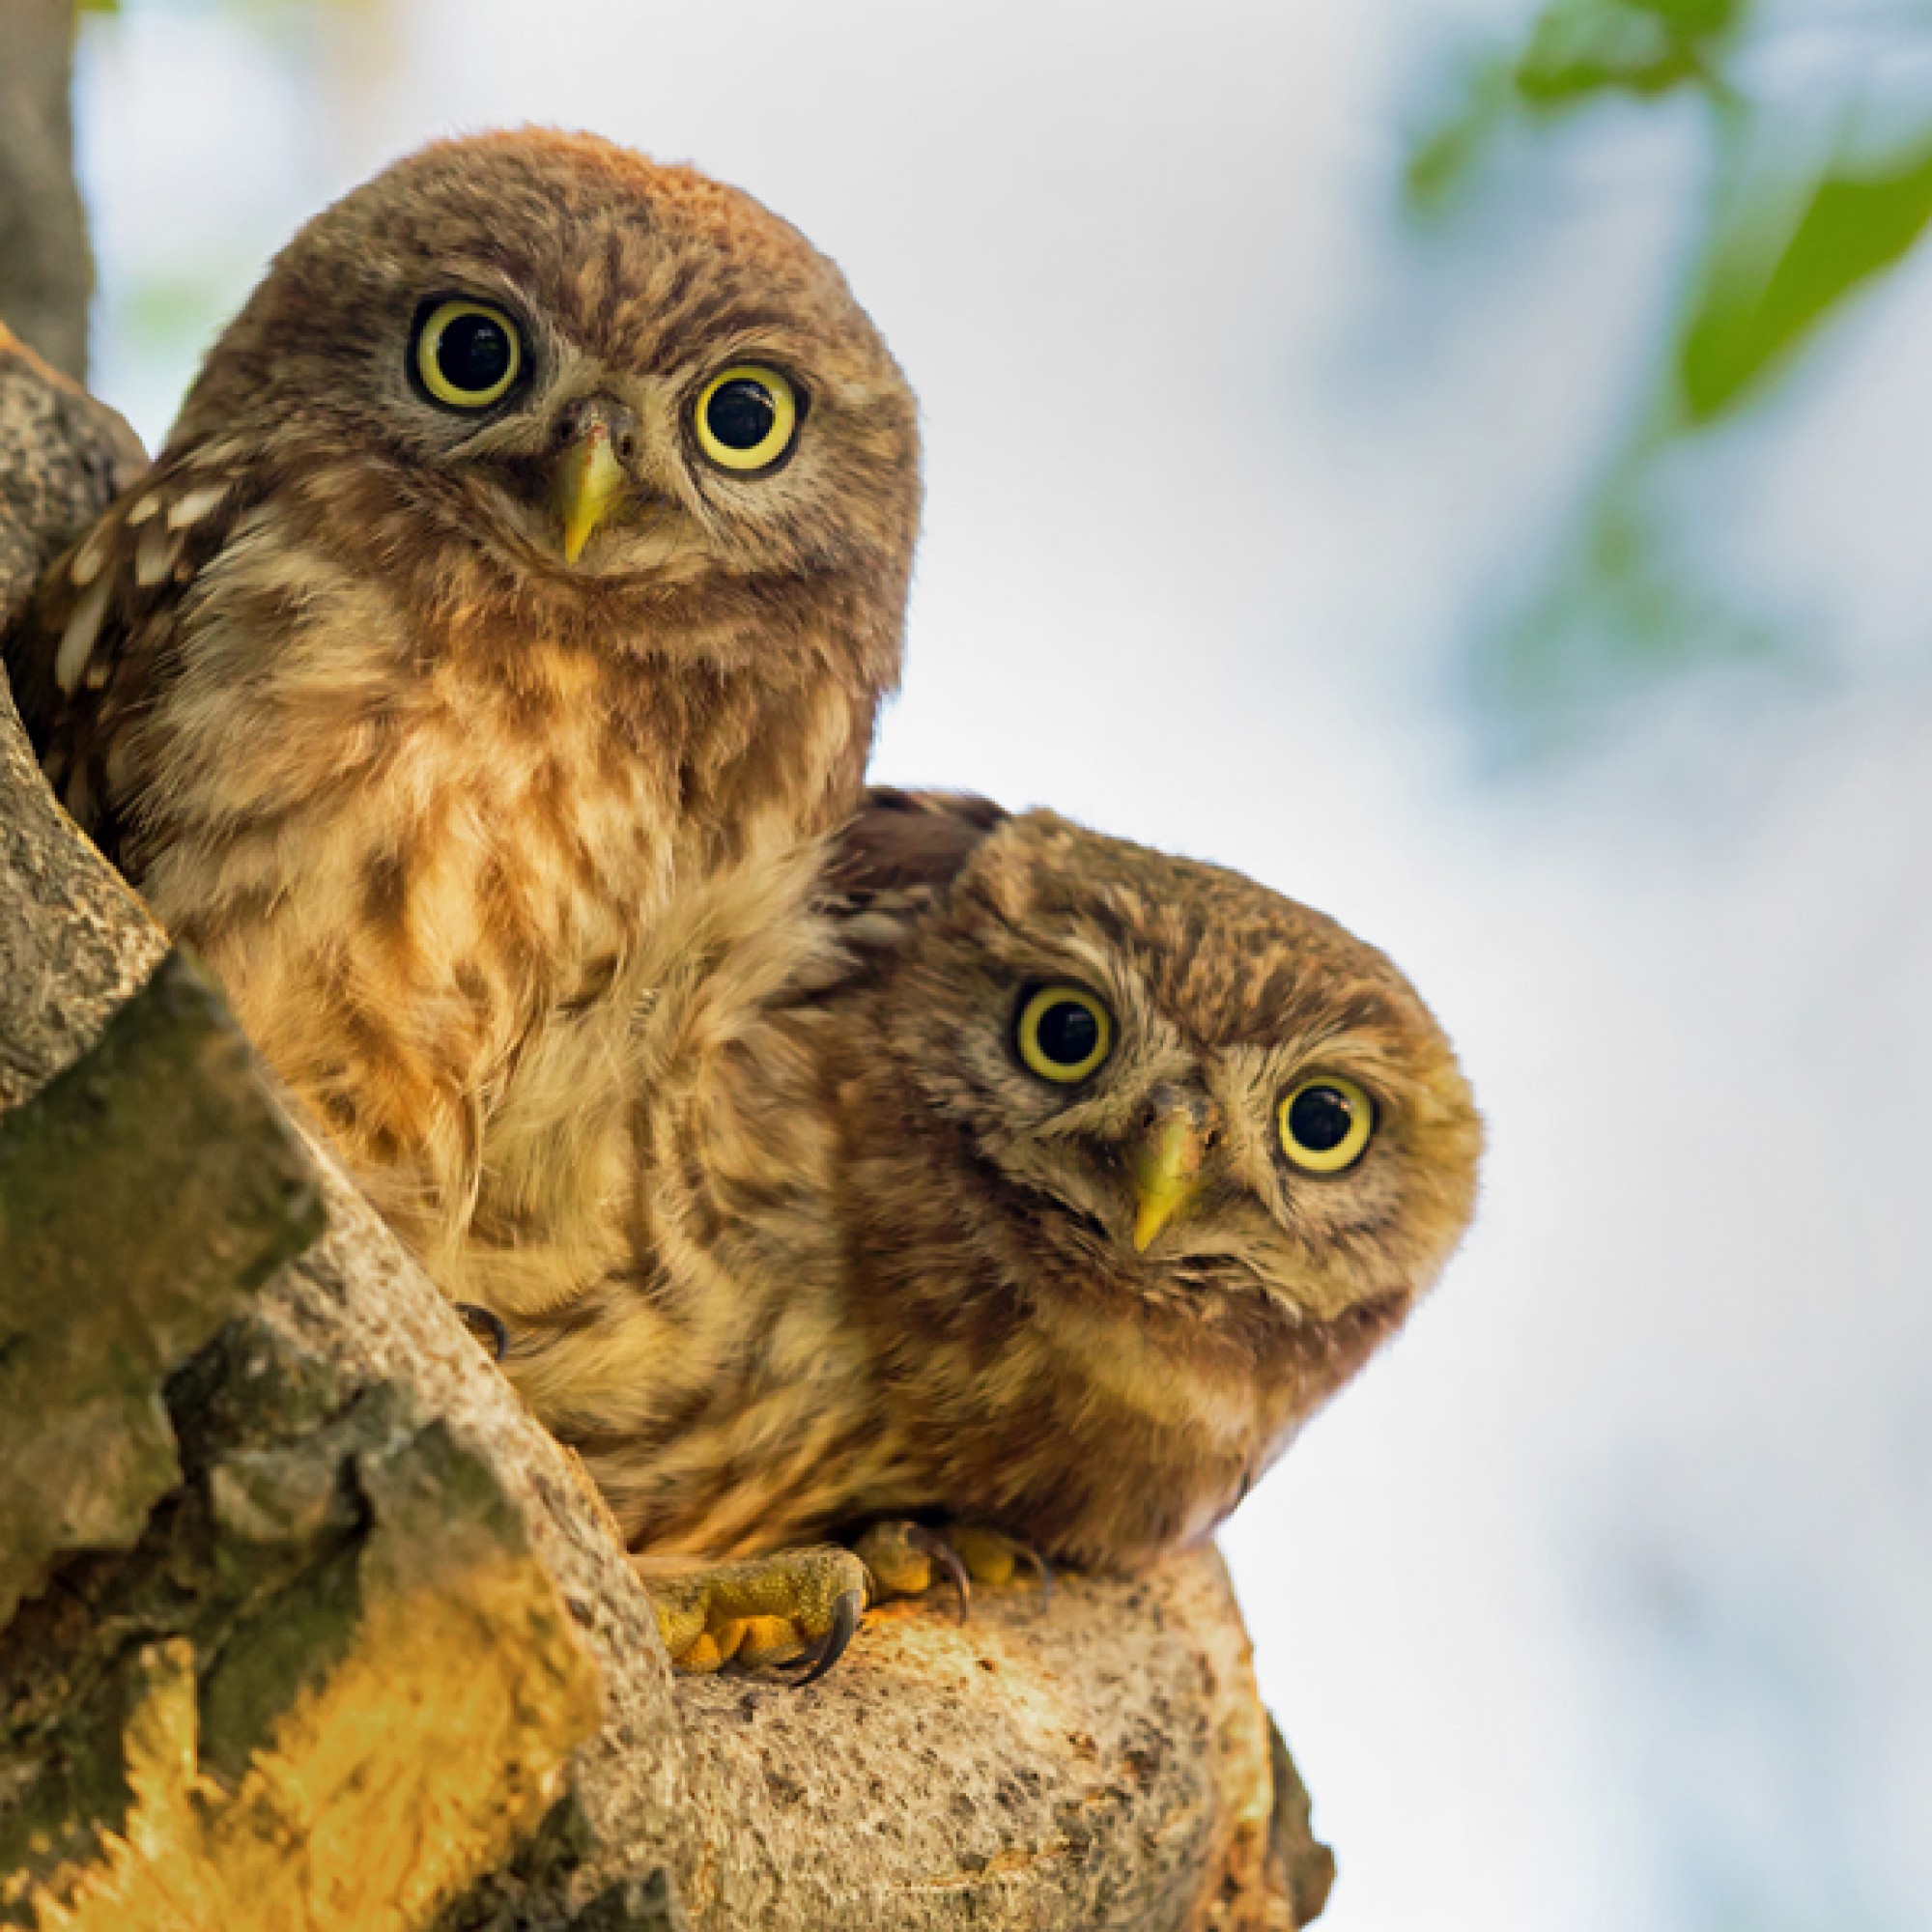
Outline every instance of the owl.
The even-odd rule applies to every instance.
[[[855,802],[880,699],[895,683],[920,491],[915,407],[904,379],[835,266],[745,193],[591,137],[526,130],[444,142],[409,156],[317,217],[288,245],[211,352],[159,459],[52,568],[3,641],[7,666],[45,772],[69,810],[218,975],[245,1027],[450,1294],[515,1310],[549,1306],[619,1252],[602,1207],[626,1191],[630,1034],[650,1002],[681,897],[838,822]]]
[[[707,1668],[742,1643],[764,1661],[832,1638],[830,1612],[868,1587],[846,1556],[766,1554],[873,1521],[959,1521],[1076,1565],[1133,1569],[1208,1534],[1325,1402],[1400,1325],[1461,1239],[1474,1204],[1482,1127],[1450,1045],[1410,984],[1383,955],[1329,920],[1232,872],[1094,834],[1045,810],[1012,816],[980,799],[876,791],[809,878],[794,858],[764,902],[715,903],[687,985],[662,1010],[664,1063],[638,1116],[641,1177],[628,1265],[541,1321],[513,1325],[507,1367],[540,1415],[582,1453],[658,1585],[673,1654]]]

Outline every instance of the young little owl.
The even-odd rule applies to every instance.
[[[661,1573],[678,1561],[742,1559],[872,1520],[923,1516],[995,1528],[1078,1565],[1136,1566],[1211,1531],[1310,1416],[1399,1325],[1459,1241],[1473,1207],[1481,1125],[1448,1043],[1410,985],[1385,957],[1325,918],[1231,872],[1094,835],[1045,811],[1010,817],[981,800],[880,791],[833,848],[814,910],[797,867],[761,902],[718,900],[657,1020],[659,1066],[638,1114],[642,1174],[627,1265],[542,1321],[515,1327],[506,1366],[543,1417],[581,1451],[633,1542]],[[827,1634],[827,1587],[853,1574],[814,1558],[720,1571],[660,1604],[680,1661],[711,1665],[737,1646],[767,1659]]]
[[[210,355],[157,464],[51,572],[4,648],[23,715],[64,804],[218,974],[248,1032],[348,1151],[379,1202],[455,1295],[541,1308],[603,1261],[611,1238],[596,1204],[623,1191],[627,1040],[681,895],[840,819],[855,802],[880,696],[895,682],[918,497],[915,407],[897,368],[833,265],[746,195],[596,139],[529,130],[433,145],[344,198],[293,240]]]

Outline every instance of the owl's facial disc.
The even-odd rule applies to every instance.
[[[1359,1082],[1334,1071],[1298,1070],[1271,1093],[1241,1095],[1267,1122],[1265,1143],[1247,1130],[1231,1135],[1225,1108],[1234,1103],[1201,1069],[1170,1057],[1144,1087],[1135,1070],[1137,1027],[1123,1024],[1114,1005],[1079,982],[1041,978],[1023,984],[1012,1015],[1009,1050],[1026,1073],[1065,1097],[1045,1125],[1043,1140],[1022,1159],[1030,1185],[1056,1179],[1069,1205],[1157,1271],[1195,1254],[1218,1251],[1226,1239],[1226,1215],[1241,1202],[1275,1212],[1270,1185],[1248,1169],[1268,1142],[1275,1169],[1319,1181],[1339,1179],[1360,1165],[1377,1131],[1377,1105]],[[1069,1142],[1086,1151],[1068,1165]]]
[[[1208,1186],[1208,1158],[1222,1135],[1219,1111],[1202,1091],[1162,1082],[1153,1088],[1127,1137],[1123,1151],[1109,1153],[1105,1164],[1126,1174],[1132,1192],[1132,1247],[1143,1255],[1167,1224],[1185,1214]],[[1036,1077],[1061,1089],[1086,1089],[1101,1072],[1113,1055],[1119,1024],[1106,1001],[1078,983],[1052,981],[1023,990],[1013,1026],[1013,1047],[1022,1065]]]
[[[506,307],[479,298],[452,295],[419,304],[410,349],[411,374],[418,392],[444,414],[489,421],[526,407],[534,375],[524,328]],[[611,394],[576,395],[557,410],[549,431],[549,501],[528,506],[550,526],[566,564],[576,567],[594,531],[627,499],[639,495],[635,470],[640,430],[635,410]]]

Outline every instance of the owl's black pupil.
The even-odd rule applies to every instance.
[[[1348,1097],[1333,1087],[1316,1086],[1301,1091],[1289,1107],[1289,1130],[1297,1144],[1314,1152],[1329,1152],[1346,1139],[1353,1123],[1353,1109]]]
[[[708,428],[719,442],[729,449],[744,451],[756,448],[769,435],[776,420],[777,406],[771,393],[761,383],[740,377],[722,384],[707,401],[705,413]]]
[[[1039,1017],[1036,1033],[1038,1048],[1044,1058],[1056,1065],[1065,1066],[1079,1065],[1092,1057],[1100,1041],[1099,1022],[1092,1011],[1077,1002],[1062,1000],[1050,1006]]]
[[[484,393],[499,383],[511,368],[513,352],[505,327],[485,315],[464,314],[453,319],[442,328],[434,351],[439,371],[453,388],[464,393]]]

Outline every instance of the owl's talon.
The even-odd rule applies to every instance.
[[[818,1652],[802,1674],[793,1679],[792,1689],[801,1690],[824,1677],[840,1660],[857,1630],[865,1608],[862,1592],[854,1588],[843,1593],[835,1602],[832,1624]]]
[[[921,1597],[935,1585],[935,1568],[945,1573],[957,1590],[960,1621],[967,1620],[971,1589],[969,1569],[944,1536],[923,1525],[902,1520],[873,1523],[858,1538],[854,1548],[871,1577],[878,1597]]]
[[[1051,1600],[1052,1571],[1044,1555],[1031,1544],[1001,1530],[975,1525],[958,1525],[948,1532],[951,1543],[978,1584],[1000,1588],[1013,1581],[1017,1571],[1024,1567],[1032,1569],[1038,1577],[1043,1605]]]
[[[838,1662],[858,1629],[872,1584],[865,1566],[848,1548],[827,1546],[778,1551],[770,1555],[667,1576],[642,1576],[672,1666],[682,1674],[705,1674],[724,1667],[804,1669],[800,1683],[815,1681]]]
[[[971,1525],[952,1526],[942,1534],[908,1520],[872,1523],[853,1546],[873,1579],[878,1597],[922,1597],[935,1585],[935,1565],[951,1578],[958,1591],[960,1621],[967,1620],[971,1582],[998,1588],[1012,1581],[1018,1568],[1029,1567],[1038,1577],[1042,1607],[1051,1602],[1053,1579],[1051,1566],[1037,1548],[1001,1531]]]

